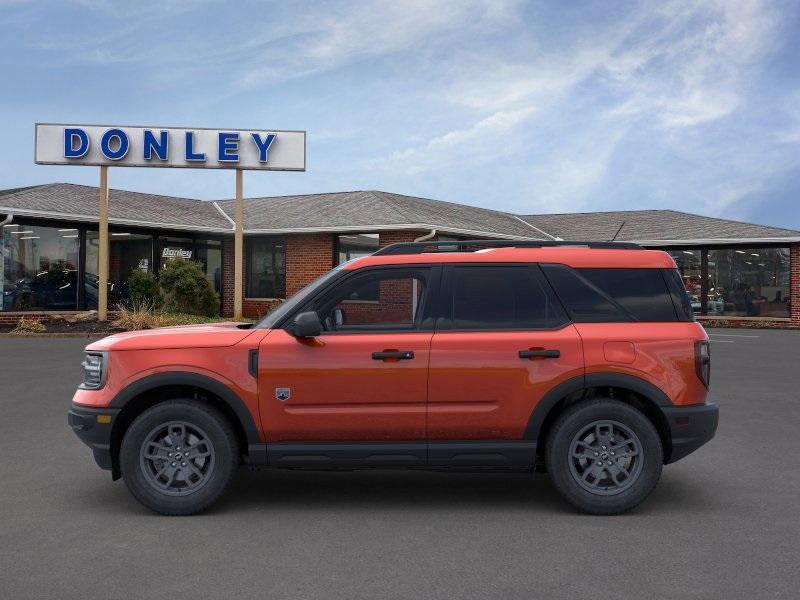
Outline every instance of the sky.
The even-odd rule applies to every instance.
[[[800,229],[800,2],[755,0],[685,2],[453,0],[215,2],[176,0],[118,2],[98,0],[40,2],[0,0],[0,189],[60,181],[97,185],[98,169],[33,164],[33,122],[55,122],[255,129],[300,129],[308,131],[308,170],[304,173],[245,172],[246,197],[371,189],[421,196],[525,214],[664,208]],[[111,187],[204,199],[229,198],[234,192],[234,173],[214,170],[110,169]]]

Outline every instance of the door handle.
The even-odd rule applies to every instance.
[[[409,360],[414,358],[414,351],[396,351],[392,350],[390,351],[372,352],[372,360]]]
[[[518,354],[520,359],[545,358],[560,358],[560,351],[556,349],[538,349],[536,350],[520,350]]]

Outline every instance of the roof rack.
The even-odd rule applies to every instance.
[[[417,242],[397,243],[385,246],[377,251],[372,255],[386,255],[419,254],[427,252],[469,252],[489,248],[538,248],[568,246],[578,246],[596,249],[643,249],[640,245],[629,242],[585,241],[511,240],[460,240],[456,241]]]

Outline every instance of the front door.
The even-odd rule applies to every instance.
[[[374,453],[378,462],[383,459],[422,465],[425,461],[425,431],[427,392],[427,373],[433,324],[427,316],[430,306],[432,269],[382,267],[353,273],[299,310],[315,310],[323,323],[323,334],[313,339],[296,338],[284,329],[273,330],[262,341],[259,354],[259,392],[262,421],[267,434],[271,453],[281,451],[281,456],[272,456],[279,464],[308,463],[317,460],[322,464],[343,460],[348,452]]]
[[[534,409],[542,396],[559,383],[583,374],[584,363],[580,338],[536,265],[454,265],[446,268],[442,289],[442,304],[437,331],[432,340],[430,361],[428,430],[431,463],[468,466],[473,463],[515,466],[529,465],[533,459],[533,442],[523,440],[525,428]]]

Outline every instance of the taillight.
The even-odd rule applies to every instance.
[[[697,375],[703,384],[707,389],[709,388],[710,378],[711,359],[709,342],[705,340],[695,342],[695,365]]]

